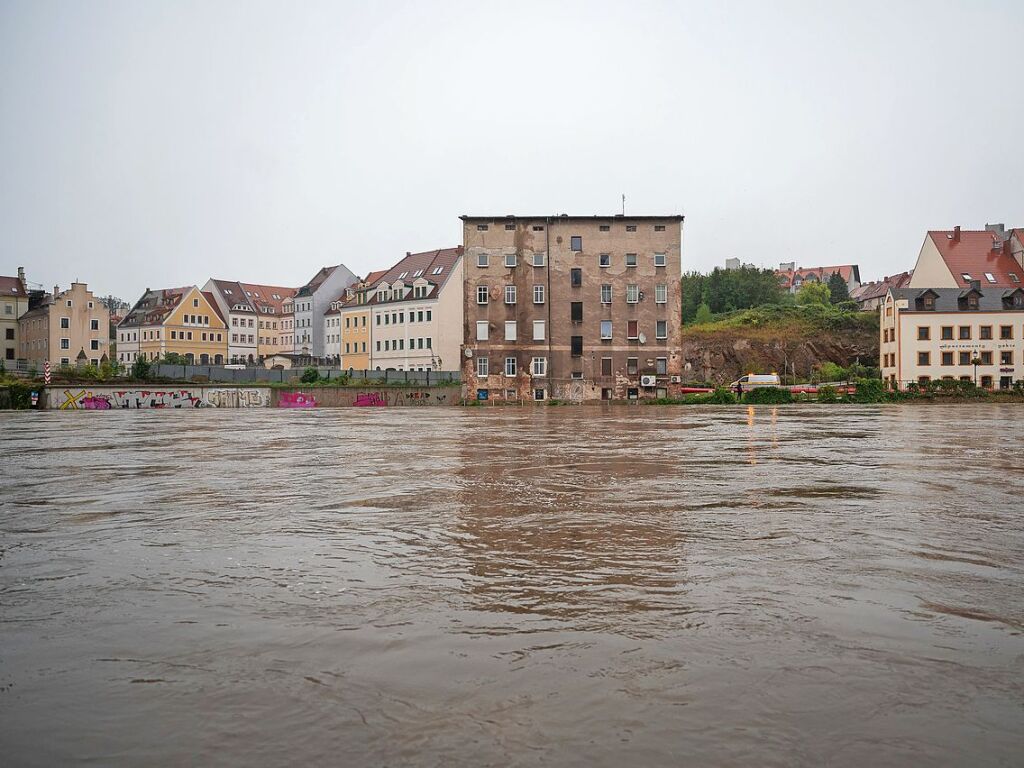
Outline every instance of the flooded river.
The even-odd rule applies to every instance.
[[[0,753],[4,766],[102,765],[779,766],[1021,765],[1024,756],[1024,408],[985,406],[683,408],[370,409],[0,414]]]

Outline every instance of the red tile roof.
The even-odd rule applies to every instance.
[[[7,296],[13,296],[23,298],[27,298],[27,292],[22,280],[18,277],[0,276],[0,295]]]
[[[267,307],[273,310],[272,314],[280,315],[284,314],[283,307],[285,300],[294,296],[298,289],[278,286],[239,283],[251,303],[255,305],[258,311],[264,313],[263,307]]]
[[[185,294],[192,290],[193,286],[152,290],[147,290],[139,300],[125,316],[120,325],[129,327],[134,326],[161,324],[179,303]]]
[[[883,280],[863,284],[851,292],[851,299],[862,302],[872,299],[884,297],[890,289],[898,289],[908,286],[913,274],[912,270],[883,278]]]
[[[421,277],[431,285],[425,297],[414,298],[411,293],[403,301],[411,301],[435,298],[443,287],[455,272],[455,267],[463,253],[463,247],[456,247],[418,253],[410,253],[389,270],[377,282],[391,285],[399,281],[408,286]],[[366,304],[386,303],[379,302],[376,292]]]
[[[968,285],[971,279],[980,280],[982,285],[1007,288],[1020,286],[1024,276],[1024,271],[1010,254],[1010,249],[998,236],[987,230],[975,231],[960,230],[958,240],[955,231],[929,231],[928,234],[958,285]],[[1017,281],[1010,276],[1015,274]],[[964,274],[971,276],[965,279]]]
[[[821,282],[827,282],[833,273],[838,272],[843,279],[848,283],[853,279],[859,282],[859,265],[837,265],[832,266],[805,268],[798,268],[794,270],[776,270],[776,274],[780,277],[780,284],[784,287],[788,288],[792,286],[795,279],[799,278],[801,282],[806,281],[809,275]]]

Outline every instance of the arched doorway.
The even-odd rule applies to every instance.
[[[209,355],[206,353],[202,353],[200,357],[200,364],[203,365],[208,365],[209,363]]]
[[[219,354],[216,354],[214,358],[214,364],[217,365],[222,365],[223,363],[223,355]]]
[[[185,354],[186,365],[193,365],[195,359],[193,353],[190,352]]]

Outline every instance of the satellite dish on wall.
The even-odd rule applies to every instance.
[[[469,348],[465,348],[464,353],[465,357],[468,358],[472,358],[473,356],[473,350]]]
[[[639,343],[641,344],[645,344],[647,339],[645,334],[641,332],[638,337]]]

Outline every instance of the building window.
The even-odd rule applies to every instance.
[[[1000,340],[1013,340],[1013,327],[1010,325],[1000,325]]]
[[[505,226],[505,230],[510,231],[516,230],[515,229],[515,224],[513,223],[506,223]]]
[[[504,371],[506,376],[512,377],[517,375],[517,357],[505,357]]]
[[[917,358],[917,364],[920,366],[930,366],[930,352],[918,352]]]
[[[656,320],[656,339],[667,339],[667,320]]]
[[[517,253],[507,253],[504,258],[505,268],[515,268],[517,265]]]
[[[639,300],[639,286],[636,284],[628,284],[626,287],[626,302],[629,304],[636,304]]]
[[[667,358],[661,357],[656,359],[656,375],[667,375]]]
[[[571,311],[570,316],[571,322],[576,323],[581,323],[583,320],[583,302],[571,302],[570,307]]]
[[[571,268],[570,273],[570,281],[571,287],[580,287],[582,284],[582,268]]]
[[[70,340],[67,338],[60,338],[60,349],[70,349]]]
[[[626,267],[637,267],[637,254],[633,253],[626,253],[625,256],[625,263]]]
[[[571,357],[581,357],[583,354],[583,336],[571,336]]]
[[[488,305],[488,290],[487,286],[481,285],[477,287],[477,305]]]
[[[602,284],[600,290],[601,304],[610,304],[612,301],[612,285],[608,284]]]
[[[992,389],[993,385],[993,377],[990,375],[982,375],[980,386],[985,389]]]
[[[484,320],[485,321],[477,321],[476,326],[476,337],[477,341],[488,341],[489,327],[488,321]]]
[[[544,285],[533,285],[533,304],[543,304],[545,301],[545,289]]]
[[[532,256],[532,267],[545,267],[546,254],[543,252],[534,252]]]
[[[533,320],[533,341],[545,340],[545,320]]]
[[[540,232],[545,230],[543,225],[533,225],[532,227],[532,231],[536,232]]]
[[[666,229],[665,225],[655,225],[653,229],[657,232],[662,232]]]
[[[961,351],[959,354],[959,365],[964,366],[971,365],[971,352]]]
[[[99,329],[99,320],[97,319],[92,319],[90,322],[90,329],[93,331],[98,331]]]
[[[919,326],[917,330],[918,332],[917,336],[918,340],[930,340],[930,327],[926,326]]]
[[[627,320],[627,339],[633,340],[638,339],[639,335],[638,324],[638,320]]]
[[[979,326],[979,338],[982,340],[990,340],[993,338],[992,331],[992,326]]]
[[[655,286],[655,304],[663,304],[667,303],[667,285],[663,284],[659,284]]]
[[[1014,365],[1013,359],[1013,351],[1005,350],[1000,352],[1000,365],[1005,366],[1010,366]]]
[[[636,375],[638,372],[638,358],[634,357],[628,357],[627,360],[627,375]]]
[[[546,376],[547,370],[547,364],[546,357],[532,357],[531,371],[533,376]]]
[[[477,224],[477,227],[476,227],[478,231],[486,231],[489,229],[489,225],[485,224]]]
[[[601,357],[601,376],[612,376],[612,357]]]
[[[972,336],[971,335],[971,326],[959,326],[959,340],[970,340]]]
[[[637,230],[637,226],[635,225],[627,225],[626,227],[626,231],[629,232],[636,232]]]
[[[941,326],[941,340],[953,340],[953,326]]]
[[[70,320],[66,317],[60,317],[60,329],[69,329],[70,325]]]
[[[516,285],[506,285],[504,289],[504,300],[505,304],[515,304],[517,297]]]
[[[489,266],[489,254],[485,252],[477,254],[477,266],[480,268],[485,268]]]
[[[199,304],[199,302],[198,298],[194,298],[193,301],[193,306],[194,308],[198,308]]]
[[[489,358],[485,357],[477,357],[476,362],[476,372],[478,377],[487,377],[489,374]]]
[[[600,226],[599,228],[601,232],[609,232],[610,230],[610,225],[605,224]]]
[[[505,321],[505,341],[517,341],[517,321]]]
[[[666,253],[654,253],[654,267],[665,267],[667,262],[666,261]]]
[[[990,351],[982,351],[979,356],[982,364],[987,366],[992,365],[993,359],[993,353]]]
[[[612,339],[612,320],[602,320],[600,323],[600,338],[603,340],[608,340]]]
[[[599,266],[602,268],[610,267],[611,263],[611,259],[610,254],[606,253],[602,253],[599,257]]]
[[[571,251],[576,252],[582,252],[582,240],[581,236],[575,235],[577,236],[571,236],[570,241],[571,245],[570,246]]]

